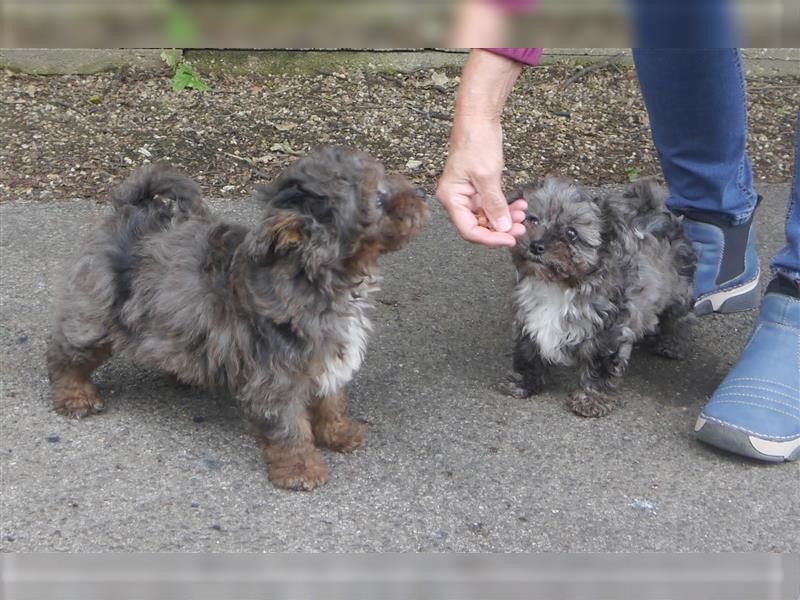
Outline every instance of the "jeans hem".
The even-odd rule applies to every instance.
[[[785,267],[773,265],[771,267],[771,278],[775,278],[779,273],[795,281],[800,281],[800,271],[796,271]]]
[[[700,208],[696,208],[696,203],[684,201],[683,202],[677,201],[671,196],[667,198],[666,205],[671,211],[678,214],[686,212],[691,212],[723,215],[729,219],[732,226],[740,225],[750,220],[758,205],[758,195],[755,195],[754,199],[750,201],[750,205],[746,210],[733,213],[710,209]]]

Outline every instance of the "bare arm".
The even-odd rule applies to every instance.
[[[515,237],[524,233],[523,221],[526,207],[522,200],[508,206],[501,188],[503,158],[501,116],[508,96],[522,69],[522,65],[511,59],[478,49],[472,50],[463,71],[456,102],[456,113],[450,141],[449,156],[438,185],[437,196],[460,234],[467,241],[493,247],[515,245]],[[492,229],[480,226],[477,221],[481,211],[486,213]]]

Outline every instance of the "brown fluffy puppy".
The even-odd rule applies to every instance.
[[[90,237],[65,281],[47,357],[54,409],[76,419],[104,409],[104,403],[90,379],[91,373],[114,353],[124,352],[135,360],[171,372],[184,382],[234,392],[259,441],[274,485],[285,488],[311,490],[328,480],[327,466],[314,443],[347,453],[365,442],[365,425],[346,418],[346,385],[362,362],[369,329],[370,294],[377,289],[378,256],[404,246],[428,217],[425,194],[398,176],[387,176],[379,163],[365,154],[327,147],[296,162],[272,184],[258,189],[257,198],[265,206],[262,220],[253,228],[226,223],[207,211],[196,184],[161,165],[140,168],[113,196],[114,213]]]

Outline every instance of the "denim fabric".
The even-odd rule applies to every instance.
[[[634,58],[643,96],[649,113],[652,135],[670,191],[668,203],[672,209],[723,213],[730,216],[731,224],[737,224],[747,220],[756,205],[757,196],[754,190],[750,162],[745,150],[747,125],[744,82],[739,51],[731,48],[678,49],[634,49]]]
[[[633,54],[642,91],[649,115],[653,138],[670,192],[667,204],[674,210],[708,212],[727,215],[733,225],[747,221],[757,202],[750,162],[745,149],[747,125],[744,75],[739,50],[732,48],[647,48],[635,48]],[[786,222],[786,247],[777,254],[772,266],[796,279],[800,277],[800,154],[796,149],[794,179]],[[723,33],[711,31],[710,39],[724,39]],[[644,45],[648,45],[644,30],[638,37]],[[797,146],[800,147],[800,118],[797,133]]]
[[[799,109],[795,148],[794,163],[794,176],[789,205],[787,212],[785,228],[786,240],[786,245],[775,257],[772,264],[773,269],[784,273],[795,279],[800,279],[800,111]]]

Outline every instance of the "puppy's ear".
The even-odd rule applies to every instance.
[[[296,216],[291,214],[283,214],[271,219],[269,224],[264,223],[268,228],[272,241],[272,245],[276,252],[281,253],[285,253],[302,245],[306,237],[305,226],[302,220]]]
[[[514,200],[521,198],[525,198],[529,194],[534,192],[539,189],[543,186],[543,181],[536,179],[537,180],[532,180],[521,185],[512,197],[509,197],[509,203]]]
[[[248,246],[248,254],[255,259],[262,259],[270,254],[279,255],[284,255],[302,246],[306,238],[305,224],[302,219],[291,213],[283,212],[266,218],[251,234]]]
[[[293,256],[308,274],[318,278],[341,256],[340,238],[345,237],[340,229],[347,224],[342,224],[337,228],[333,226],[335,218],[328,191],[314,180],[303,176],[304,163],[302,159],[272,184],[260,187],[255,197],[266,206],[266,216],[259,229],[253,232],[249,252],[254,259],[263,261],[269,257]]]
[[[506,194],[506,200],[507,204],[511,204],[519,199],[524,198],[524,187],[520,187],[511,192]]]
[[[264,204],[268,210],[279,210],[284,209],[293,210],[312,217],[316,220],[322,222],[329,222],[332,217],[332,210],[325,197],[300,182],[290,179],[284,180],[282,179],[273,184],[259,187],[256,193],[256,199]]]
[[[576,182],[572,182],[575,186],[577,188],[579,197],[582,202],[589,202],[598,206],[601,201],[601,197],[599,194],[589,190],[588,188]]]

